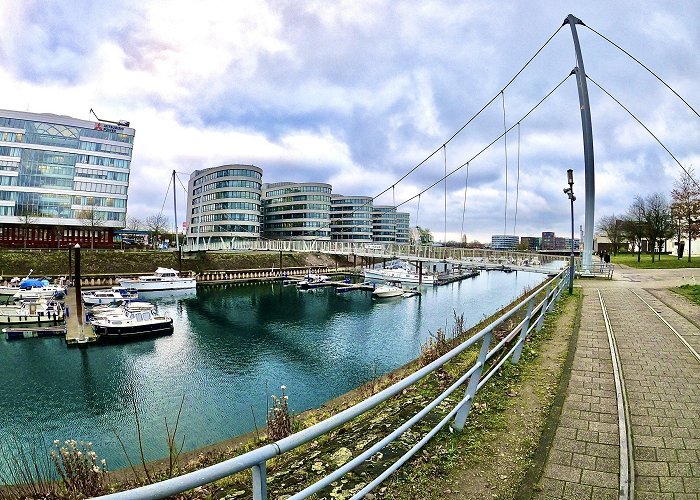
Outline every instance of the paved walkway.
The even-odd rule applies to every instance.
[[[688,305],[686,300],[664,289],[686,283],[700,283],[700,270],[667,270],[659,271],[616,269],[614,281],[581,281],[584,297],[575,355],[561,416],[543,472],[536,498],[621,498],[620,491],[625,491],[625,484],[620,482],[620,471],[629,468],[629,498],[651,498],[700,499],[700,362],[651,308],[660,314],[686,341],[696,352],[700,352],[700,308]],[[623,413],[620,421],[611,349],[598,291],[605,304],[619,358],[621,378],[626,395],[627,419]],[[619,432],[628,427],[630,438]],[[630,460],[625,460],[625,449],[628,445]]]

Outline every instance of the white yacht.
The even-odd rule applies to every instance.
[[[404,290],[400,285],[400,283],[392,283],[390,282],[386,284],[378,286],[373,290],[372,295],[377,298],[381,298],[402,297],[404,294]]]
[[[188,289],[196,289],[196,280],[194,277],[190,278],[179,277],[179,272],[171,268],[163,268],[159,267],[153,275],[144,276],[140,276],[136,278],[118,278],[121,287],[134,289],[138,292],[160,291]]]
[[[34,302],[20,302],[15,304],[0,306],[0,324],[8,325],[48,323],[57,324],[63,321],[64,317],[64,311],[62,305],[52,300],[40,299]]]
[[[131,289],[115,286],[107,290],[97,290],[81,291],[82,299],[86,305],[96,305],[116,303],[138,299],[138,291],[134,289]]]
[[[364,277],[366,280],[397,281],[403,284],[418,285],[420,277],[418,273],[410,269],[406,262],[394,267],[382,269],[364,269]],[[435,275],[423,273],[421,284],[430,286],[435,283]]]

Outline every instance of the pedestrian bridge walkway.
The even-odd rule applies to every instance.
[[[568,264],[568,258],[557,255],[550,255],[533,252],[502,251],[498,250],[385,243],[358,243],[312,240],[305,241],[271,240],[240,240],[228,242],[203,242],[198,245],[183,246],[183,252],[210,251],[261,251],[284,252],[308,252],[381,259],[398,259],[419,262],[446,262],[451,264],[490,269],[507,268],[515,270],[524,270],[547,273],[563,269]]]
[[[700,310],[666,288],[688,282],[689,270],[651,272],[619,270],[615,281],[583,281],[583,303],[576,347],[561,415],[534,498],[700,498],[700,345]]]

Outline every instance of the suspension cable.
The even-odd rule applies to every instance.
[[[516,127],[514,123],[506,132],[502,133],[481,149],[466,162],[447,173],[447,177],[452,175],[464,167],[478,157],[495,144],[509,131]],[[521,117],[517,123],[522,122],[555,92],[559,89],[574,72],[571,72],[551,90],[535,105]],[[433,188],[444,179],[440,178],[419,193],[405,200],[397,205],[397,208],[411,201],[417,197]]]
[[[464,192],[463,211],[462,217],[461,234],[461,240],[466,240],[464,233],[464,225],[466,209],[467,193],[468,188],[469,168],[469,162],[467,162],[465,170],[466,171],[465,188]],[[463,242],[466,243],[466,241]]]
[[[504,230],[503,234],[506,235],[507,217],[508,195],[508,163],[507,140],[507,132],[506,117],[505,98],[503,90],[501,93],[502,98],[503,120],[504,136],[503,134],[504,144],[505,172],[505,197],[504,220]]]
[[[444,243],[446,246],[447,240],[447,235],[446,237],[447,229],[447,170],[446,144],[443,144],[444,162],[444,176],[445,174],[444,181]]]
[[[686,174],[692,179],[694,184],[700,189],[700,184],[692,177],[688,171],[673,154],[655,134],[636,116],[616,98],[588,75],[585,77],[611,98],[621,107],[651,135],[663,149],[667,152]]]
[[[416,227],[418,227],[419,214],[420,206],[420,193],[418,196],[418,200],[416,214]]]
[[[160,218],[160,216],[162,216],[164,210],[165,204],[167,200],[168,194],[170,190],[171,185],[173,182],[173,180],[171,176],[169,182],[163,202],[160,213],[158,214]]]
[[[521,141],[520,126],[520,121],[517,124],[517,170],[516,187],[516,191],[515,210],[514,219],[513,234],[516,235],[517,217],[518,212],[519,190],[520,164],[520,145]]]
[[[611,40],[607,37],[596,30],[582,23],[587,28],[608,42],[621,51],[645,69],[679,98],[696,116],[700,117],[700,114],[681,96],[668,84],[652,70],[626,50],[616,43]]]

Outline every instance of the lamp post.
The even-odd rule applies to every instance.
[[[570,200],[571,206],[571,247],[570,258],[569,281],[569,294],[573,294],[574,266],[574,206],[573,204],[576,198],[573,192],[573,169],[567,169],[567,179],[569,186],[562,191],[567,195]]]

